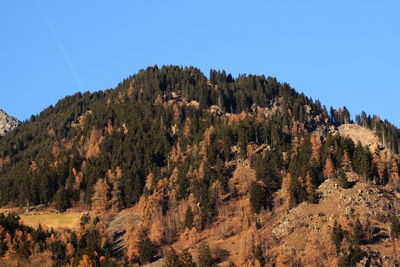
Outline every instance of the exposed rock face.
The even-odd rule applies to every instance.
[[[0,108],[0,136],[2,136],[6,134],[8,132],[12,130],[20,125],[20,121],[17,119],[11,116],[10,116],[2,110]]]
[[[393,242],[390,238],[390,223],[388,219],[392,214],[396,214],[395,208],[399,206],[400,200],[396,191],[390,186],[380,186],[366,183],[358,177],[355,184],[350,188],[344,189],[339,186],[336,179],[328,179],[319,186],[318,191],[321,197],[318,204],[311,204],[304,202],[280,217],[274,225],[271,232],[278,242],[276,247],[281,248],[280,253],[299,255],[304,266],[338,266],[334,259],[331,236],[333,224],[336,219],[347,234],[352,234],[354,221],[359,218],[365,226],[370,221],[371,227],[367,230],[366,244],[361,246],[368,256],[359,262],[356,266],[394,266],[397,259],[393,246]],[[319,262],[313,256],[317,256],[324,261]],[[347,176],[352,176],[352,173],[347,173]]]

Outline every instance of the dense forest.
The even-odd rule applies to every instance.
[[[203,230],[214,220],[218,212],[215,194],[210,193],[217,183],[222,194],[236,195],[228,185],[235,166],[229,163],[249,158],[258,178],[250,186],[250,202],[254,213],[274,209],[273,195],[284,186],[288,187],[289,206],[294,207],[303,202],[318,203],[317,187],[328,178],[339,177],[342,188],[351,186],[344,173],[350,169],[371,183],[387,184],[393,171],[398,173],[398,163],[380,164],[382,160],[367,148],[335,133],[335,127],[352,122],[350,114],[346,108],[328,111],[321,103],[296,92],[289,84],[278,82],[275,78],[255,75],[240,75],[235,78],[225,72],[211,70],[208,78],[198,69],[192,67],[154,66],[141,71],[123,81],[114,89],[92,93],[79,93],[65,98],[24,122],[21,126],[0,139],[0,206],[54,205],[60,212],[79,204],[97,205],[106,198],[104,209],[117,211],[134,206],[143,195],[152,195],[152,188],[145,187],[150,176],[153,187],[163,178],[172,177],[175,169],[179,170],[175,182],[178,201],[183,201],[193,194],[199,204],[201,220],[195,223],[189,210],[185,224]],[[381,137],[383,143],[397,153],[399,149],[400,130],[388,122],[363,114],[355,118],[358,124],[371,128]],[[269,153],[252,153],[251,148],[265,147]],[[100,247],[98,254],[109,253],[104,248]],[[117,169],[120,175],[109,175]],[[52,233],[39,233],[47,238]],[[168,211],[168,199],[163,210]],[[24,229],[33,235],[38,233]],[[171,257],[178,257],[174,251]]]

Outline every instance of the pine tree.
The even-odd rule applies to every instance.
[[[121,200],[122,196],[121,188],[121,184],[122,170],[118,167],[115,172],[116,173],[109,173],[110,180],[112,188],[110,196],[109,205],[112,212],[119,212],[123,207]]]
[[[164,263],[163,267],[180,267],[180,262],[179,257],[174,248],[171,248],[167,253],[165,257],[165,265]]]
[[[167,253],[165,259],[165,263],[162,267],[195,267],[196,265],[193,261],[193,260],[192,256],[188,250],[189,249],[186,249],[181,253],[178,255],[174,248],[171,248]]]
[[[345,253],[339,258],[338,263],[338,267],[355,267],[358,262],[362,260],[365,256],[366,253],[358,246],[356,246],[350,245],[349,250],[348,248],[348,253]]]
[[[396,160],[392,160],[389,176],[389,181],[393,184],[397,186],[399,186],[400,185],[399,172],[399,168],[398,168]]]
[[[184,249],[182,253],[179,254],[180,267],[195,267],[196,265],[193,260],[193,258],[188,249]]]
[[[261,245],[257,245],[255,249],[254,256],[255,254],[255,258],[258,262],[260,267],[265,265],[265,258]]]
[[[185,228],[192,229],[193,225],[193,217],[194,217],[191,207],[189,206],[186,211],[185,213],[185,217],[184,224]]]
[[[361,160],[361,172],[367,182],[369,180],[372,178],[372,157],[370,152],[368,148],[364,148]]]
[[[57,193],[55,199],[55,206],[58,211],[63,212],[65,211],[72,206],[71,203],[71,197],[70,190],[64,188],[60,188]]]
[[[351,119],[350,121],[351,116],[349,111],[344,105],[342,113],[343,120],[342,118],[342,123],[346,124],[351,123]]]
[[[399,238],[400,234],[400,223],[399,219],[395,216],[393,215],[390,220],[391,224],[390,229],[390,234],[393,239],[395,239]]]
[[[198,253],[199,261],[199,267],[208,267],[213,266],[214,260],[211,254],[211,251],[207,243],[204,242],[199,245]]]
[[[365,224],[364,231],[365,235],[365,239],[367,242],[372,239],[373,235],[373,233],[374,229],[372,224],[370,220],[368,218]]]
[[[359,219],[357,219],[353,226],[352,242],[356,245],[362,245],[365,239],[365,232],[363,227]]]
[[[346,174],[342,171],[341,171],[338,177],[338,182],[341,187],[345,189],[349,188],[350,186],[350,184],[347,179]]]
[[[385,184],[386,182],[386,167],[382,159],[379,155],[376,155],[373,160],[375,169],[377,174],[378,181],[378,184]]]
[[[309,172],[308,171],[306,178],[306,186],[307,200],[309,203],[316,204],[318,203],[318,195],[316,191],[316,189],[313,182],[313,178],[311,176]]]
[[[139,257],[141,264],[145,264],[150,262],[152,260],[156,253],[156,249],[149,238],[147,237],[146,237],[140,241],[138,245]]]
[[[337,256],[338,255],[339,255],[341,247],[341,245],[343,238],[344,237],[342,228],[340,224],[335,220],[334,225],[332,231],[332,236],[331,234],[332,241],[335,246]]]
[[[289,208],[292,208],[296,206],[305,200],[306,200],[306,194],[305,190],[303,186],[299,180],[300,176],[299,178],[294,177],[296,176],[291,176],[290,182],[288,190],[289,196]]]
[[[258,213],[260,212],[262,208],[266,208],[268,204],[266,196],[267,194],[266,190],[264,186],[256,182],[252,182],[251,186],[250,187],[250,204],[253,211],[253,212]]]
[[[351,163],[351,161],[347,150],[345,150],[342,158],[341,165],[342,170],[347,172],[352,170]]]

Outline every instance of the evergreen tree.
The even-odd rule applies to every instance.
[[[264,186],[256,182],[252,182],[251,186],[250,187],[250,204],[253,211],[253,212],[258,213],[260,212],[262,208],[272,208],[272,201],[271,197],[268,192]]]
[[[199,267],[207,267],[214,266],[214,260],[211,254],[211,251],[207,243],[204,242],[199,245],[198,253],[199,261]]]
[[[335,246],[337,256],[338,255],[339,255],[341,247],[341,245],[343,238],[344,237],[342,228],[340,224],[335,220],[334,225],[332,231],[332,236],[331,234],[332,241]]]
[[[163,267],[180,267],[180,261],[179,257],[174,248],[171,248],[167,253],[165,257],[165,265],[164,263]]]
[[[72,206],[71,203],[71,195],[70,190],[64,188],[60,188],[57,193],[55,199],[55,206],[58,211],[63,212],[65,211]]]
[[[357,219],[353,226],[353,230],[352,239],[353,244],[358,245],[360,245],[364,243],[365,237],[365,232],[363,227],[359,219]]]
[[[306,200],[306,192],[304,188],[298,178],[291,176],[288,190],[289,196],[289,208],[292,208],[296,206],[305,200]]]
[[[342,158],[341,167],[343,171],[351,171],[352,169],[352,165],[349,155],[350,154],[346,151],[348,150],[345,150]]]
[[[346,174],[342,171],[341,171],[338,177],[338,182],[341,187],[345,189],[349,188],[350,186],[350,184],[347,179]]]
[[[261,246],[259,245],[258,244],[255,248],[255,252],[254,254],[257,261],[259,262],[260,266],[265,266],[265,257]]]
[[[395,239],[399,238],[400,234],[400,223],[399,219],[395,216],[393,215],[390,220],[391,223],[390,228],[390,233],[392,238]]]
[[[188,249],[186,249],[180,254],[179,255],[180,267],[196,267],[196,265],[193,260],[193,258]]]
[[[185,228],[191,229],[193,226],[193,217],[194,217],[191,207],[189,206],[186,211],[185,213],[185,217],[184,224]]]
[[[66,247],[64,243],[60,241],[56,241],[50,244],[52,245],[50,246],[52,254],[53,266],[65,266],[67,263],[66,251]]]
[[[315,183],[314,180],[309,172],[308,171],[306,178],[306,185],[307,201],[312,204],[317,204],[319,200],[319,196],[317,192],[316,191]]]
[[[344,255],[339,258],[338,262],[338,266],[341,267],[353,267],[357,265],[357,263],[361,261],[365,256],[365,252],[358,246],[350,246],[348,252],[349,253],[344,253]]]
[[[156,249],[154,245],[152,244],[151,240],[147,237],[146,237],[139,242],[138,247],[139,255],[139,259],[141,264],[145,264],[151,262],[156,253]]]

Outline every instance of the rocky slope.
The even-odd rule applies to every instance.
[[[19,120],[13,117],[8,115],[7,113],[0,109],[0,136],[2,136],[6,134],[8,132],[19,126],[20,123]]]
[[[204,232],[197,229],[175,230],[181,227],[179,221],[184,221],[183,214],[187,206],[192,206],[196,214],[198,209],[192,195],[187,202],[171,207],[166,217],[162,215],[160,204],[174,186],[166,181],[160,181],[153,194],[142,198],[134,208],[124,210],[113,217],[108,229],[115,233],[126,233],[119,237],[119,244],[128,251],[135,251],[138,236],[142,232],[147,232],[151,240],[167,251],[172,247],[178,251],[188,249],[195,259],[199,257],[198,252],[199,244],[205,241],[210,247],[214,258],[219,259],[219,266],[250,266],[354,266],[338,262],[347,254],[342,251],[338,257],[335,251],[332,235],[335,221],[342,225],[343,233],[342,248],[351,247],[355,223],[358,219],[364,227],[364,237],[360,246],[363,253],[356,266],[396,266],[400,259],[396,251],[397,241],[392,238],[390,218],[397,215],[400,202],[398,187],[391,184],[385,185],[377,185],[365,182],[363,178],[351,171],[345,172],[351,187],[345,189],[340,186],[336,175],[322,183],[318,188],[319,202],[315,204],[304,202],[293,208],[288,209],[287,185],[273,195],[275,206],[272,211],[265,210],[256,215],[251,209],[249,193],[251,182],[256,180],[255,170],[250,167],[250,161],[234,162],[236,169],[229,183],[236,195],[220,196],[218,202],[218,217]],[[263,263],[257,261],[257,246],[262,247]],[[165,257],[148,266],[164,266]],[[164,243],[171,231],[178,234],[171,241]],[[289,184],[284,178],[283,184]]]

